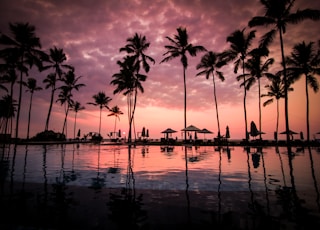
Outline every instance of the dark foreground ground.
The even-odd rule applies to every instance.
[[[278,191],[244,192],[215,192],[174,191],[126,189],[114,189],[100,188],[98,184],[94,187],[68,187],[62,184],[27,184],[7,182],[1,185],[0,216],[0,229],[129,229],[255,229],[319,229],[320,223],[320,212],[317,202],[305,207],[305,202],[308,197],[308,192],[297,198],[294,191],[288,188],[284,188]]]

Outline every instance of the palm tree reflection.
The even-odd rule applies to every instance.
[[[119,229],[142,229],[147,226],[147,212],[142,209],[143,193],[136,197],[135,183],[135,179],[133,169],[133,158],[131,150],[132,146],[128,144],[128,161],[126,181],[126,186],[122,189],[121,194],[110,193],[110,200],[107,204],[111,212],[109,218],[113,221],[118,225]]]

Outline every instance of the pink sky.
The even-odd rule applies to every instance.
[[[178,131],[184,128],[183,103],[183,68],[178,58],[167,63],[159,64],[167,50],[163,47],[169,43],[165,36],[173,37],[178,27],[182,26],[187,28],[190,43],[203,46],[210,51],[221,52],[230,47],[225,38],[235,30],[244,28],[252,17],[264,14],[258,0],[230,0],[218,1],[202,0],[192,1],[188,0],[154,1],[97,0],[93,1],[51,0],[44,1],[36,0],[2,0],[0,4],[0,31],[8,35],[9,22],[28,22],[36,27],[36,35],[40,38],[43,50],[47,51],[55,46],[64,50],[68,59],[66,63],[74,66],[76,75],[82,77],[80,82],[87,85],[78,92],[74,92],[74,99],[87,108],[78,113],[77,126],[84,133],[91,131],[98,131],[99,119],[99,108],[86,103],[93,102],[92,96],[103,90],[112,100],[108,106],[112,107],[118,105],[124,113],[117,123],[117,129],[127,132],[128,126],[126,98],[121,94],[113,95],[114,86],[109,84],[113,74],[120,72],[116,62],[124,57],[125,53],[119,53],[119,48],[125,46],[127,38],[131,37],[136,33],[144,35],[151,44],[146,54],[155,59],[156,63],[152,65],[147,80],[143,85],[145,92],[138,95],[138,99],[135,120],[136,131],[140,132],[143,126],[149,129],[151,139],[163,137],[162,131],[169,127]],[[199,128],[207,128],[215,133],[208,138],[217,136],[217,126],[213,95],[212,79],[206,80],[204,76],[195,77],[197,72],[196,67],[204,53],[194,57],[188,56],[187,83],[187,125],[193,124]],[[221,133],[225,135],[225,127],[229,125],[232,139],[244,139],[243,91],[233,72],[233,63],[221,69],[226,77],[225,82],[216,81]],[[303,131],[306,135],[306,115],[304,83],[303,78],[293,85],[295,91],[289,94],[290,128],[297,132]],[[302,41],[315,42],[320,39],[320,31],[319,22],[305,21],[297,26],[289,25],[285,37],[285,53],[289,54],[294,44]],[[48,90],[36,91],[34,95],[31,122],[31,136],[43,130],[49,106],[50,94]],[[266,133],[263,138],[272,140],[276,125],[276,102],[266,107],[262,107],[262,130]],[[310,88],[310,111],[311,137],[320,130],[320,93],[315,94]],[[252,119],[258,124],[258,87],[256,83],[247,94],[248,125]],[[63,124],[64,110],[59,104],[54,104],[49,128],[61,132]],[[20,137],[26,137],[29,94],[24,92],[24,105],[21,110]],[[104,110],[102,116],[102,134],[105,138],[107,133],[113,131],[115,117],[107,117],[108,111]],[[271,48],[270,57],[274,57],[276,61],[270,72],[279,70],[280,56],[278,38],[277,36]],[[295,9],[313,8],[320,9],[320,2],[312,0],[296,0]],[[70,112],[68,124],[68,137],[73,137],[74,112]],[[42,81],[48,74],[31,71],[30,76],[38,79],[38,84],[43,87]],[[279,132],[285,130],[283,101],[281,101]],[[256,44],[266,30],[257,27]],[[266,93],[264,86],[267,82],[262,82],[262,93]],[[173,136],[181,137],[180,131]],[[0,95],[4,94],[1,90]]]

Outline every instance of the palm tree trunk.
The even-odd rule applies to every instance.
[[[245,83],[246,79],[244,73],[245,75],[245,63],[243,58],[242,63],[242,65],[244,80],[243,79],[244,85],[244,97],[243,101],[244,105],[244,111],[245,127],[245,140],[248,141],[249,135],[248,136],[247,122],[247,118],[246,103],[246,90]]]
[[[276,129],[276,133],[277,137],[276,141],[278,142],[278,133],[279,119],[279,101],[277,98],[277,116]]]
[[[19,122],[21,106],[22,94],[22,79],[23,73],[24,72],[20,71],[20,77],[19,92],[18,107],[16,121],[16,129],[15,136],[16,140],[18,138],[19,130]],[[23,62],[23,55],[25,54],[22,54],[21,61],[21,65]]]
[[[50,104],[48,113],[46,121],[45,130],[46,131],[48,131],[49,127],[49,122],[52,108],[54,96],[55,88],[55,86],[52,87],[51,95]]]
[[[186,77],[185,72],[186,68],[184,66],[183,70],[184,84],[184,128],[185,130],[187,125],[186,110],[187,103],[186,100],[187,100],[186,93]],[[186,143],[186,131],[184,131],[184,140]]]
[[[101,118],[102,112],[102,108],[100,105],[100,112],[99,125],[99,135],[102,135],[100,134],[101,130]]]
[[[216,94],[216,89],[214,75],[212,71],[213,79],[214,95],[215,104],[216,110],[216,114],[218,129],[218,137],[219,139],[221,135],[220,134],[220,126],[219,119],[218,108]]]
[[[33,94],[31,91],[30,100],[29,108],[28,117],[28,121],[27,136],[27,140],[29,140],[29,136],[30,124],[31,111],[32,103]]]
[[[290,139],[289,130],[290,130],[289,125],[289,120],[288,103],[288,82],[286,72],[286,66],[285,62],[284,49],[282,33],[282,29],[280,27],[279,31],[280,39],[281,52],[283,69],[284,82],[285,92],[284,91],[285,97],[285,116],[286,134],[286,138],[287,144],[289,147],[290,143]]]
[[[67,118],[69,109],[69,105],[66,105],[65,108],[65,116],[62,132],[63,135],[64,133],[64,132],[67,122]],[[66,133],[65,137],[67,138],[67,130],[66,128]]]
[[[75,116],[74,127],[74,140],[76,137],[76,133],[75,135],[76,131],[76,124],[77,116],[77,112],[75,112]]]
[[[306,92],[306,116],[307,132],[307,142],[311,141],[310,140],[310,133],[309,118],[309,99],[308,84],[308,77],[306,74],[306,84],[305,88]]]
[[[260,141],[262,138],[261,133],[262,131],[262,127],[260,126],[262,126],[261,122],[262,118],[261,113],[261,95],[260,82],[260,78],[258,78],[258,86],[259,102],[259,129],[260,133],[259,137],[260,135]]]

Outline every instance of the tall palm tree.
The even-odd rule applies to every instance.
[[[317,80],[315,75],[320,75],[320,48],[319,46],[317,51],[314,47],[314,43],[310,41],[307,45],[304,41],[299,43],[294,46],[290,56],[285,60],[288,65],[288,75],[289,79],[295,80],[303,76],[305,77],[306,106],[306,115],[307,137],[307,141],[310,142],[310,135],[309,112],[309,94],[308,85],[316,93],[319,89],[319,84]],[[318,44],[320,45],[320,40]]]
[[[0,38],[0,43],[6,46],[6,48],[2,49],[0,56],[8,56],[8,54],[14,54],[18,55],[19,59],[17,64],[20,72],[20,80],[18,106],[16,121],[16,127],[15,138],[18,138],[20,113],[22,96],[22,89],[23,75],[27,75],[28,71],[28,67],[30,68],[35,64],[40,70],[42,67],[42,61],[47,60],[47,56],[44,52],[40,50],[41,46],[40,39],[36,36],[35,31],[35,27],[26,23],[10,23],[9,25],[13,38],[9,36],[2,34]]]
[[[230,61],[235,60],[234,63],[234,73],[238,73],[239,66],[242,66],[242,73],[244,76],[245,72],[245,62],[249,52],[249,49],[255,36],[255,30],[250,31],[249,33],[245,33],[245,29],[241,29],[243,30],[238,30],[234,31],[231,35],[228,36],[226,40],[230,43],[230,47],[231,48],[226,51],[222,53],[224,57],[225,55],[226,61]],[[246,87],[242,87],[244,88],[244,93],[243,102],[244,110],[245,132],[245,136],[246,142],[249,138],[248,133],[247,117],[246,102],[246,97],[247,91]],[[247,81],[244,77],[243,82]]]
[[[76,133],[75,135],[76,129],[77,117],[77,113],[80,111],[85,109],[85,107],[81,105],[81,103],[77,101],[76,101],[72,104],[71,111],[72,109],[75,113],[74,122],[74,140],[76,135]]]
[[[68,113],[74,102],[72,98],[73,95],[72,95],[71,91],[66,88],[61,88],[60,92],[56,101],[56,102],[60,102],[61,107],[63,104],[64,106],[65,112],[65,116],[62,130],[62,134],[64,134],[67,139],[67,128],[66,131],[66,135],[65,132],[65,130],[67,122]]]
[[[261,138],[262,124],[261,119],[262,121],[261,110],[261,87],[260,78],[265,77],[271,80],[274,75],[268,72],[269,67],[274,63],[274,59],[272,58],[268,58],[269,51],[265,48],[257,48],[255,49],[254,49],[249,53],[251,57],[245,64],[245,68],[250,73],[243,74],[237,77],[238,81],[243,79],[246,78],[246,79],[243,86],[244,86],[248,91],[257,80],[258,82],[258,87],[259,109],[259,120],[260,140]],[[266,57],[267,59],[264,61],[261,59]]]
[[[71,66],[66,64],[63,64],[67,59],[66,55],[63,50],[56,47],[52,48],[50,48],[49,60],[47,61],[51,64],[43,67],[43,69],[47,69],[51,68],[54,69],[54,72],[48,75],[46,79],[44,81],[47,85],[46,84],[46,89],[50,87],[51,87],[51,95],[50,104],[46,121],[45,129],[46,131],[49,129],[49,125],[52,108],[56,86],[57,81],[61,79],[65,70],[74,70],[74,67]]]
[[[271,84],[266,85],[265,88],[269,89],[268,90],[267,94],[262,94],[261,97],[270,97],[270,99],[266,100],[263,104],[263,106],[266,106],[272,103],[274,100],[275,99],[277,104],[276,105],[277,110],[276,111],[277,115],[276,124],[276,134],[275,132],[276,138],[275,137],[276,141],[278,136],[279,118],[279,101],[280,99],[285,97],[285,94],[284,83],[279,74],[277,74],[272,77],[272,79]],[[289,91],[293,91],[293,88],[289,87],[288,90]]]
[[[117,61],[117,63],[120,67],[120,72],[112,75],[113,80],[109,83],[118,87],[112,92],[115,94],[123,92],[123,94],[127,97],[128,115],[129,127],[128,142],[130,143],[132,138],[131,129],[132,131],[132,126],[134,119],[135,107],[137,99],[137,94],[139,90],[142,94],[144,92],[144,88],[143,88],[142,83],[146,80],[147,76],[142,74],[137,74],[135,70],[134,64],[134,59],[130,58],[131,57],[126,56],[123,61]]]
[[[212,75],[213,87],[213,91],[215,104],[216,110],[216,114],[218,129],[218,138],[220,138],[221,137],[220,132],[220,126],[218,109],[218,105],[217,101],[216,92],[215,73],[221,81],[224,81],[225,79],[222,72],[217,70],[218,69],[227,64],[226,63],[226,62],[219,59],[219,54],[209,51],[201,58],[201,61],[196,67],[197,70],[201,69],[203,70],[196,74],[196,76],[205,75],[208,80],[211,74]]]
[[[320,10],[306,9],[298,10],[294,13],[291,12],[294,5],[295,0],[260,0],[260,1],[264,8],[264,16],[258,16],[254,17],[248,22],[249,27],[262,26],[272,26],[273,28],[268,32],[264,35],[261,41],[261,46],[266,47],[273,41],[275,36],[277,32],[279,33],[281,53],[282,60],[283,72],[285,91],[285,115],[286,133],[286,137],[287,143],[290,143],[289,126],[288,96],[287,90],[289,87],[289,83],[287,78],[285,58],[283,36],[285,34],[287,25],[292,24],[297,24],[306,19],[316,20],[320,20]]]
[[[27,87],[27,88],[26,92],[30,92],[30,101],[29,105],[28,120],[27,136],[27,140],[29,140],[30,121],[31,115],[31,111],[32,105],[33,95],[35,91],[39,91],[43,89],[37,85],[37,80],[34,78],[28,78],[27,82],[23,82],[23,85]]]
[[[93,94],[93,98],[95,102],[89,102],[86,104],[90,104],[95,106],[99,106],[100,112],[99,131],[99,135],[101,135],[101,118],[102,110],[104,107],[108,109],[109,110],[108,104],[112,99],[105,94],[105,93],[101,91],[94,95]]]
[[[74,71],[75,70],[69,70],[67,73],[62,76],[61,80],[63,83],[63,85],[59,88],[62,89],[62,102],[64,98],[65,99],[66,99],[67,104],[64,105],[68,106],[66,108],[66,114],[63,129],[64,132],[65,125],[66,125],[68,112],[70,108],[74,102],[72,99],[71,101],[68,99],[72,97],[72,92],[74,89],[78,91],[80,88],[85,86],[85,84],[79,83],[77,83],[81,76],[77,77],[75,76]]]
[[[173,59],[180,56],[180,60],[183,66],[183,71],[184,93],[184,128],[186,128],[187,122],[186,113],[186,109],[187,105],[186,98],[187,93],[186,86],[186,70],[188,66],[188,62],[187,53],[193,57],[195,56],[200,52],[208,51],[202,46],[195,46],[188,41],[188,34],[186,28],[180,27],[178,28],[177,29],[177,35],[174,35],[174,39],[168,36],[165,37],[169,40],[170,44],[171,45],[165,45],[165,48],[168,50],[162,55],[166,56],[160,63],[171,61]],[[186,132],[185,130],[184,137],[185,142],[186,140]]]
[[[120,121],[120,115],[124,114],[123,113],[117,105],[113,107],[110,109],[110,114],[107,115],[110,116],[115,116],[115,122],[114,129],[114,133],[116,133],[116,122],[118,118]]]
[[[123,51],[127,53],[127,61],[130,66],[130,70],[132,70],[133,76],[132,74],[134,86],[133,88],[134,90],[134,94],[133,98],[134,98],[132,109],[133,110],[129,109],[130,113],[129,124],[130,122],[129,132],[129,136],[131,141],[131,126],[134,121],[134,117],[136,106],[138,92],[138,88],[143,94],[143,89],[141,84],[142,78],[144,82],[146,80],[146,76],[140,74],[141,65],[146,73],[148,73],[150,69],[150,66],[148,62],[152,62],[154,65],[155,61],[152,57],[145,54],[145,53],[150,46],[150,42],[148,42],[145,36],[139,35],[136,32],[134,36],[127,39],[127,44],[118,51],[122,52]]]

